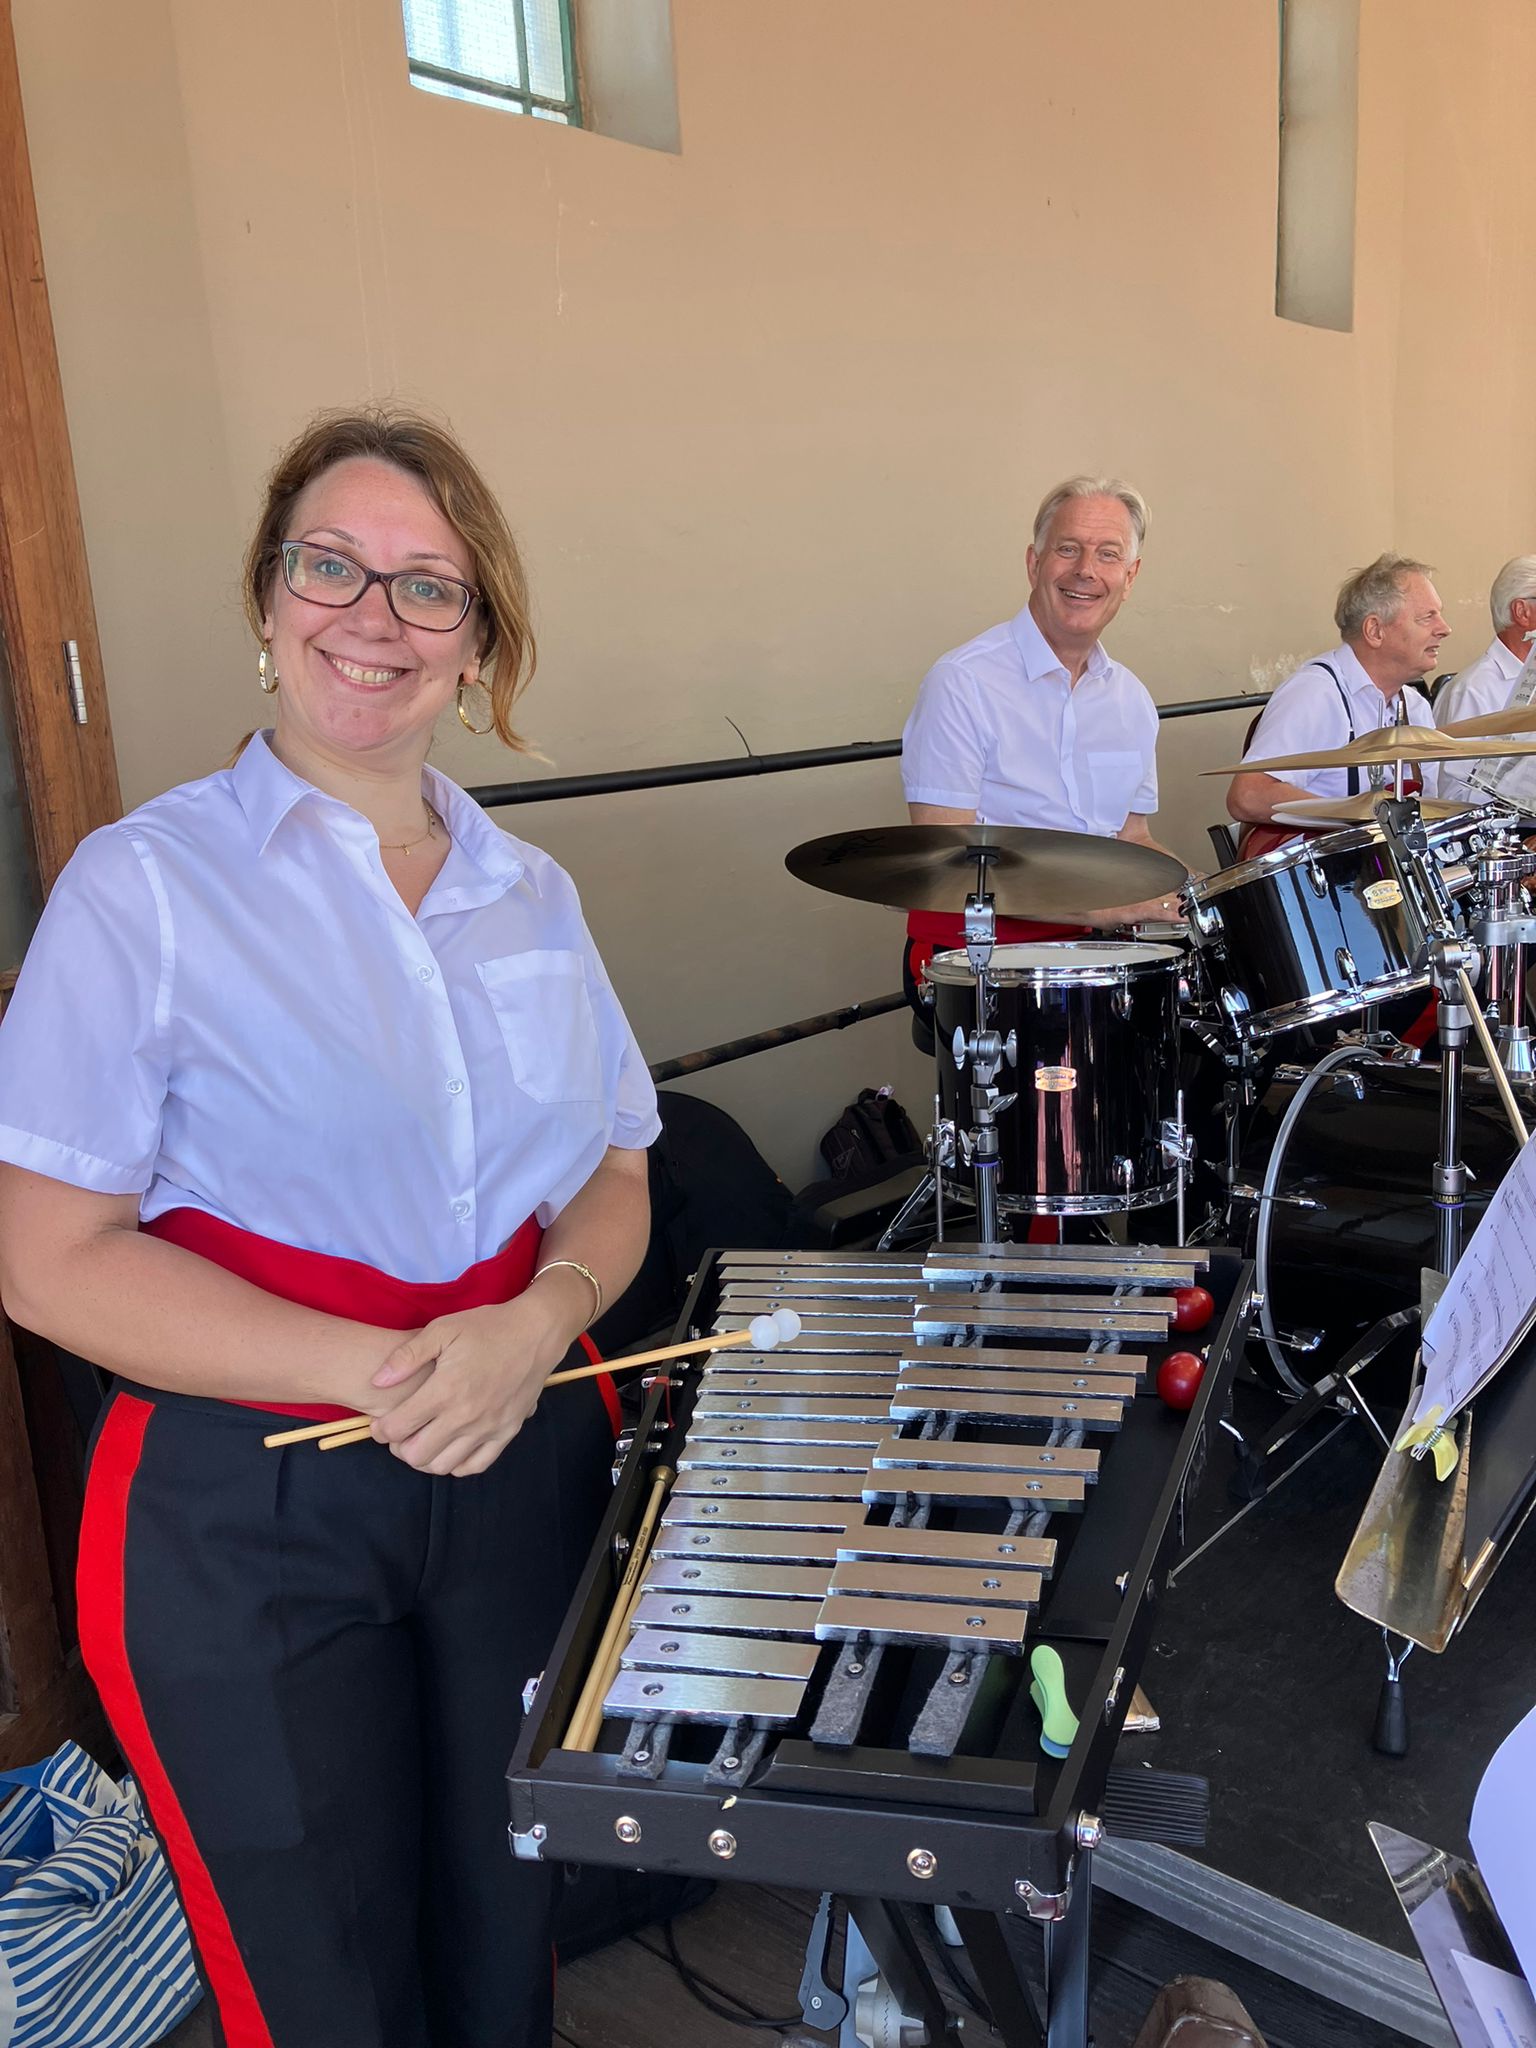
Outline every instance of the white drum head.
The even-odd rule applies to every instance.
[[[1020,979],[1070,980],[1076,978],[1098,978],[1181,960],[1181,950],[1176,946],[1093,940],[1000,943],[993,948],[988,972],[998,982]],[[925,971],[930,979],[946,982],[972,982],[975,978],[966,952],[950,950],[935,955]]]

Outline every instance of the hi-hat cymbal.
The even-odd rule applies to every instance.
[[[986,883],[999,915],[1069,921],[1080,914],[1138,902],[1183,889],[1187,873],[1179,861],[1150,847],[1091,835],[1052,830],[974,825],[898,825],[829,835],[803,843],[786,856],[786,868],[799,879],[831,893],[902,909],[961,913],[968,894],[977,887],[978,858],[985,860]]]
[[[1301,824],[1309,826],[1336,824],[1343,826],[1361,823],[1374,823],[1376,806],[1389,791],[1366,791],[1354,796],[1298,798],[1275,809],[1272,821],[1279,824]],[[1475,807],[1467,802],[1419,798],[1420,815],[1428,822],[1436,822],[1471,811]]]
[[[1536,704],[1451,722],[1439,729],[1454,738],[1469,738],[1515,734],[1536,734]]]
[[[1435,728],[1392,726],[1366,733],[1343,747],[1254,760],[1201,772],[1208,774],[1275,773],[1289,769],[1405,764],[1460,759],[1470,760],[1536,753],[1536,733],[1509,736],[1496,745],[1451,737]]]

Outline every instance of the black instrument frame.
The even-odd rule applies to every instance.
[[[818,1751],[806,1740],[786,1734],[745,1789],[732,1793],[704,1784],[704,1764],[670,1759],[654,1783],[618,1771],[618,1750],[567,1751],[559,1747],[608,1616],[657,1465],[668,1464],[687,1427],[700,1367],[691,1362],[652,1385],[583,1576],[527,1715],[508,1772],[513,1849],[522,1856],[820,1889],[855,1899],[951,1906],[980,1934],[981,1918],[1015,1916],[1067,1923],[1070,1893],[1074,1973],[1086,1972],[1086,1870],[1094,1817],[1156,1621],[1168,1567],[1182,1541],[1182,1506],[1200,1482],[1211,1438],[1226,1409],[1251,1310],[1252,1266],[1231,1248],[1211,1247],[1206,1284],[1218,1307],[1200,1337],[1146,1346],[1150,1366],[1100,1480],[1067,1537],[1061,1569],[1047,1590],[1031,1640],[1052,1643],[1061,1654],[1080,1729],[1066,1760],[1049,1760],[1031,1740],[1028,1757],[957,1757],[938,1764],[895,1750]],[[1208,1366],[1189,1415],[1179,1418],[1159,1401],[1153,1384],[1163,1354],[1202,1342]],[[718,1250],[703,1260],[677,1327],[677,1342],[708,1328],[714,1311]],[[1008,1717],[1015,1734],[1029,1710],[1026,1672]],[[1063,1983],[1064,2011],[1084,2002]]]

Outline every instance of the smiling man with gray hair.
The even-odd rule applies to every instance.
[[[1510,702],[1536,630],[1536,553],[1514,557],[1503,565],[1493,583],[1489,598],[1495,637],[1485,651],[1446,685],[1436,704],[1437,721],[1441,726],[1505,710]],[[1457,764],[1454,776],[1450,764],[1441,764],[1440,795],[1476,803],[1487,801],[1487,793],[1466,779],[1478,764]]]
[[[940,658],[925,676],[903,734],[902,780],[913,824],[977,822],[1062,830],[1153,844],[1148,823],[1157,806],[1157,709],[1139,678],[1106,653],[1099,638],[1119,612],[1138,576],[1148,511],[1139,491],[1114,477],[1076,475],[1052,489],[1040,503],[1026,559],[1030,598],[1021,612]],[[959,944],[959,919],[940,932],[935,915],[916,913],[908,924],[913,936]],[[1177,903],[1171,898],[1096,918],[1112,923],[1129,914],[1177,921]],[[1044,930],[1001,921],[1000,937],[1024,936]]]
[[[903,781],[913,822],[1028,825],[1148,841],[1147,820],[1156,807],[1156,707],[1139,679],[1105,652],[1099,639],[1127,598],[1138,574],[1147,514],[1140,493],[1117,479],[1078,475],[1048,493],[1039,508],[1025,561],[1031,596],[1018,615],[945,655],[927,672],[903,735]]]

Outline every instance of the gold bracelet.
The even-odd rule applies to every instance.
[[[537,1269],[532,1277],[535,1281],[544,1274],[563,1267],[577,1271],[592,1287],[595,1299],[595,1305],[591,1316],[584,1327],[588,1327],[597,1320],[602,1311],[604,1300],[603,1288],[596,1275],[584,1263],[571,1259],[556,1259]]]

